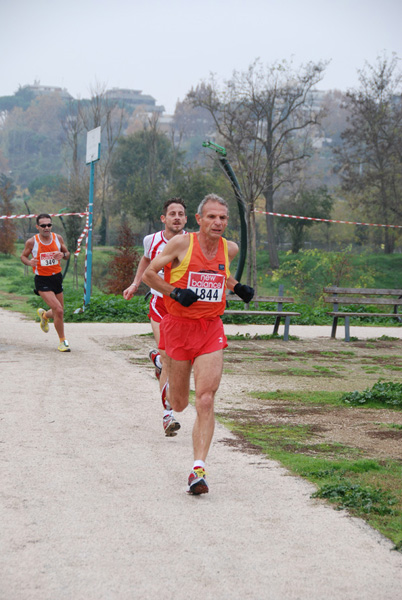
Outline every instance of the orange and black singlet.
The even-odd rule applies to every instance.
[[[34,245],[32,251],[32,257],[38,259],[38,264],[33,269],[34,275],[49,276],[59,273],[62,270],[60,262],[54,258],[54,254],[61,251],[61,244],[56,234],[52,233],[51,241],[46,244],[42,242],[38,233],[34,237]]]
[[[225,292],[226,288],[226,282],[230,274],[228,252],[226,239],[220,237],[217,253],[213,259],[208,260],[203,253],[199,244],[197,233],[191,233],[189,247],[183,260],[176,268],[171,268],[171,262],[164,267],[164,279],[176,288],[191,289],[196,293],[199,299],[189,307],[184,307],[169,296],[164,296],[164,300],[167,311],[171,314],[180,317],[196,319],[204,318],[210,319],[223,314],[226,306]]]

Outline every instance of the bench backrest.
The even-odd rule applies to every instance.
[[[255,310],[259,308],[259,302],[273,302],[277,303],[277,310],[282,311],[284,303],[294,303],[294,297],[276,296],[259,296],[252,299],[249,303],[245,304],[246,308],[250,307],[250,304],[254,305]],[[227,305],[230,309],[230,303],[235,302],[243,302],[239,297],[232,295],[228,294],[226,297]]]
[[[354,304],[377,305],[389,305],[398,306],[402,305],[402,289],[380,289],[358,288],[325,287],[323,290],[324,293],[331,294],[330,296],[324,296],[324,303],[341,304]]]
[[[250,302],[256,303],[261,302],[274,302],[287,303],[291,303],[295,302],[293,297],[273,296],[265,296],[263,297],[257,297],[253,298]],[[228,294],[226,298],[228,302],[230,302],[235,301],[235,302],[239,301],[243,302],[239,297]]]

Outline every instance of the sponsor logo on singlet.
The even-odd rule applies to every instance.
[[[189,272],[188,277],[188,283],[187,287],[196,293],[200,301],[209,302],[222,302],[223,293],[225,288],[225,276],[218,273]]]

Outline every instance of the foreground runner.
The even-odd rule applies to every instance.
[[[48,320],[53,319],[55,328],[59,336],[59,343],[58,350],[62,352],[70,352],[70,347],[64,335],[64,308],[61,265],[61,259],[67,260],[70,255],[64,243],[62,236],[51,232],[52,222],[50,215],[43,213],[36,217],[36,227],[39,233],[26,241],[24,249],[21,255],[21,260],[24,265],[31,266],[35,275],[35,287],[34,292],[41,297],[50,309],[39,308],[37,312],[40,319],[40,327],[46,334],[49,330]]]
[[[196,219],[200,229],[198,233],[174,237],[151,263],[142,279],[151,287],[163,293],[167,312],[160,326],[160,348],[166,351],[168,368],[168,380],[162,390],[162,402],[168,401],[174,410],[180,412],[188,406],[189,398],[191,369],[194,368],[196,418],[193,429],[194,464],[188,480],[188,492],[194,494],[208,493],[205,469],[205,462],[212,439],[214,428],[214,398],[220,382],[223,368],[223,350],[227,345],[221,318],[226,305],[225,288],[232,290],[247,303],[252,299],[255,290],[238,282],[229,274],[229,264],[238,251],[238,245],[222,237],[228,222],[228,206],[225,200],[211,193],[199,205]],[[160,269],[164,269],[164,282],[159,275]]]
[[[140,261],[132,284],[124,290],[123,297],[127,300],[131,299],[141,283],[143,274],[150,263],[163,249],[169,240],[177,235],[186,233],[184,227],[187,221],[186,206],[181,198],[173,197],[166,201],[163,207],[161,219],[165,226],[164,230],[146,236],[143,241],[144,254]],[[151,289],[152,296],[150,301],[148,317],[149,317],[153,333],[157,346],[159,345],[160,333],[160,324],[163,317],[167,314],[162,294],[155,289]],[[165,363],[165,351],[151,350],[149,354],[150,358],[154,364],[156,377],[159,379],[160,391],[162,390],[167,378],[167,371]],[[166,436],[170,437],[176,435],[180,425],[174,416],[173,412],[169,406],[164,405],[163,425]],[[159,274],[163,280],[163,270]]]

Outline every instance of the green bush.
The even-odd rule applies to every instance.
[[[332,502],[337,503],[339,509],[349,508],[356,509],[366,514],[371,513],[382,515],[392,515],[396,513],[392,507],[396,502],[396,500],[389,492],[384,491],[380,488],[374,488],[370,486],[362,486],[346,480],[338,483],[332,483],[324,485],[316,492],[311,496],[317,498],[325,498]]]
[[[91,298],[90,305],[86,308],[84,312],[74,312],[83,305],[82,294],[73,298],[66,296],[65,301],[65,322],[148,322],[148,302],[145,301],[143,296],[136,296],[127,302],[120,294],[119,296],[96,293]]]
[[[367,389],[362,392],[356,391],[344,394],[340,399],[346,403],[357,406],[369,403],[390,405],[402,408],[402,383],[380,380],[375,383],[371,389]]]

